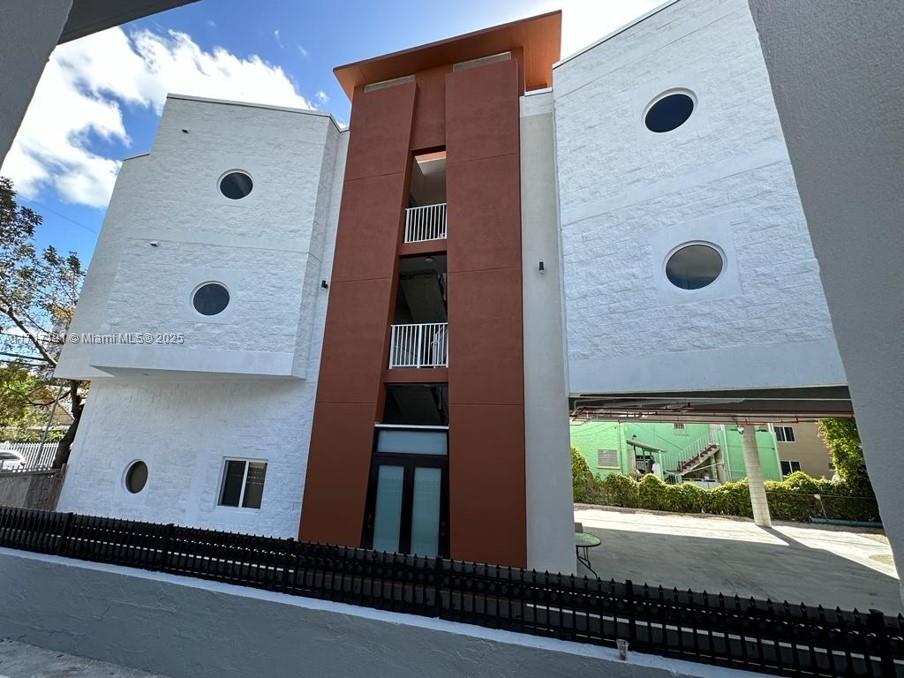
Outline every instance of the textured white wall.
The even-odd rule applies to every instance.
[[[61,376],[100,376],[96,369],[177,370],[226,374],[305,375],[305,366],[295,359],[299,350],[306,359],[311,305],[320,294],[319,280],[338,130],[328,115],[169,97],[151,153],[126,162],[117,184],[71,331],[75,333],[182,333],[185,344],[66,346],[57,373]],[[230,304],[222,314],[206,318],[193,311],[190,294],[201,282],[222,281],[230,291]],[[229,200],[218,191],[219,177],[231,169],[245,170],[254,180],[253,192],[241,200]]]
[[[521,97],[521,175],[522,227],[525,454],[527,538],[527,566],[540,571],[573,572],[576,565],[573,541],[573,508],[568,415],[568,401],[562,309],[561,271],[558,236],[558,215],[555,186],[554,129],[551,91]],[[539,261],[544,262],[544,272],[539,271]]]
[[[185,346],[104,347],[100,350],[128,349],[137,369],[109,370],[115,377],[92,375],[85,367],[95,354],[90,347],[67,345],[58,373],[94,377],[58,506],[62,510],[288,537],[297,535],[327,298],[319,280],[329,279],[347,139],[327,116],[170,97],[152,154],[124,163],[73,325],[72,332],[184,332]],[[269,465],[260,510],[216,506],[225,457],[264,459]],[[190,309],[190,292],[197,283],[211,278],[224,280],[234,294],[224,318],[201,319]],[[217,179],[226,169],[243,168],[255,178],[254,191],[244,200],[227,202],[217,191]],[[133,495],[124,490],[123,478],[129,463],[139,458],[147,463],[150,474],[144,491]],[[281,354],[281,369],[300,378],[270,379],[254,377],[273,364],[270,357],[259,360],[256,354]],[[160,241],[158,249],[147,246],[149,239]]]
[[[754,26],[745,0],[687,0],[674,3],[556,67],[554,74],[557,152],[571,393],[842,384],[845,380],[806,227]],[[712,241],[726,252],[727,267],[717,282],[699,291],[680,291],[665,280],[664,261],[672,248],[692,240]],[[697,107],[688,122],[672,132],[657,135],[644,128],[643,112],[653,97],[670,88],[689,88],[697,97]]]

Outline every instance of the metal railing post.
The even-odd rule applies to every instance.
[[[416,367],[422,367],[423,359],[422,355],[423,349],[423,323],[417,326],[416,338],[417,356],[417,363]]]
[[[880,675],[883,678],[893,678],[897,675],[895,666],[894,657],[888,636],[884,614],[880,611],[875,609],[870,609],[869,614],[869,623],[873,628],[877,642],[879,646],[880,668]]]

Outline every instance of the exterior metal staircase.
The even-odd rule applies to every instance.
[[[717,454],[721,449],[716,430],[711,429],[707,434],[697,439],[680,451],[676,457],[677,466],[673,473],[679,476],[683,476],[698,469]]]

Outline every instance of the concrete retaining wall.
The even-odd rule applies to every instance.
[[[6,506],[35,509],[54,510],[56,506],[62,483],[64,473],[58,469],[50,471],[39,471],[8,473],[0,473],[0,506]]]
[[[180,678],[231,677],[254,675],[330,678],[367,674],[368,678],[410,678],[458,676],[572,677],[577,676],[739,676],[751,674],[631,653],[627,662],[618,660],[613,650],[395,613],[386,612],[152,572],[0,549],[0,637]]]

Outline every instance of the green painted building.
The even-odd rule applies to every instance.
[[[603,422],[573,421],[570,428],[571,443],[580,453],[594,474],[604,476],[612,473],[655,472],[664,479],[673,479],[717,481],[735,481],[746,477],[741,438],[736,426],[691,423],[651,422]],[[782,480],[781,469],[775,436],[771,428],[762,426],[757,429],[756,441],[763,478],[769,480]]]

